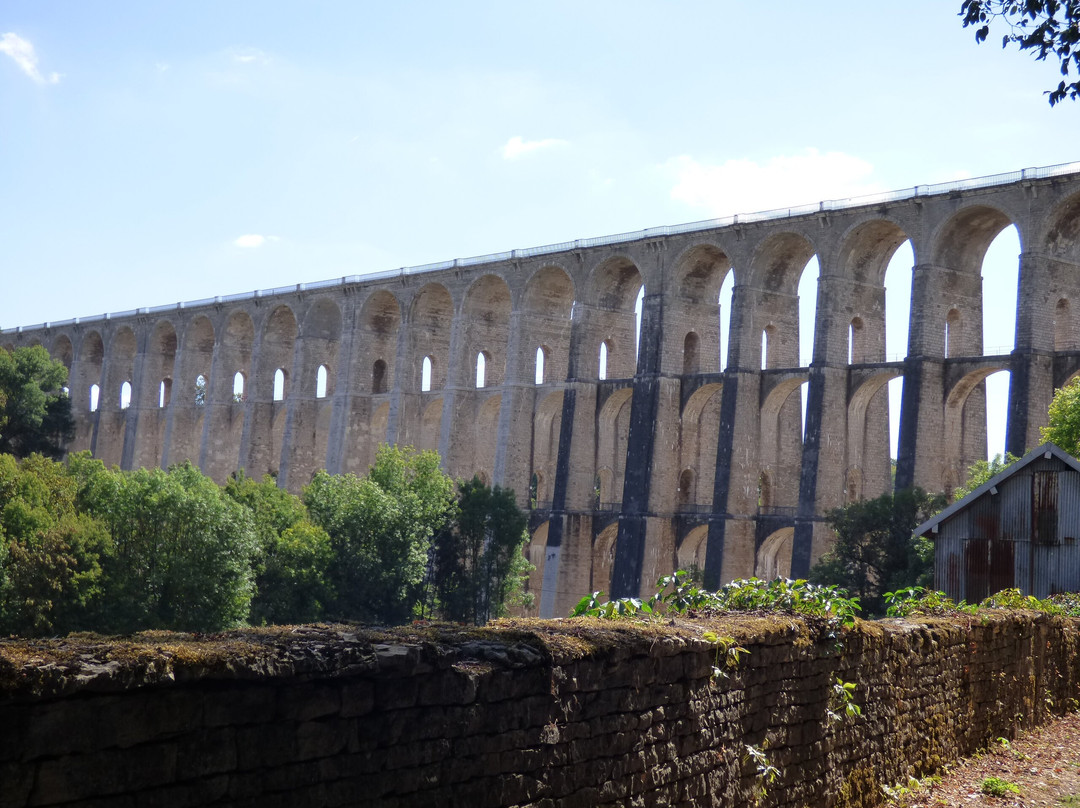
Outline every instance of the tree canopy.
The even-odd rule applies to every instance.
[[[35,452],[56,459],[63,455],[65,444],[74,437],[74,420],[71,413],[71,404],[64,386],[69,374],[64,364],[51,358],[46,350],[40,346],[18,348],[11,352],[0,348],[0,453],[11,454],[18,458],[24,458]]]
[[[1052,442],[1073,456],[1080,457],[1080,377],[1065,386],[1056,390],[1048,411],[1048,425],[1040,430],[1042,442]]]
[[[812,568],[809,577],[814,582],[838,585],[859,598],[864,608],[869,614],[884,614],[884,592],[906,587],[933,583],[933,543],[926,539],[913,537],[914,528],[946,504],[943,495],[931,495],[919,489],[907,489],[873,499],[857,501],[829,512],[825,518],[836,534],[836,544]]]
[[[1063,100],[1080,98],[1080,80],[1073,80],[1073,69],[1080,71],[1080,0],[964,0],[960,12],[964,27],[977,26],[975,34],[977,43],[985,41],[994,22],[999,20],[1009,28],[1002,38],[1002,48],[1014,43],[1022,50],[1033,51],[1037,60],[1058,60],[1062,79],[1056,88],[1046,91],[1052,106]]]

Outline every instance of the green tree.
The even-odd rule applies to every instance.
[[[64,387],[67,380],[67,370],[63,363],[51,359],[47,351],[41,345],[16,349],[14,353],[0,348],[0,452],[22,458],[35,452],[56,459],[62,457],[65,445],[74,437],[74,422],[71,412],[71,403]]]
[[[267,474],[260,482],[247,477],[241,471],[231,477],[224,487],[225,493],[248,510],[252,518],[257,539],[257,551],[253,561],[256,591],[251,606],[250,622],[254,624],[287,624],[315,622],[323,618],[326,605],[333,600],[333,590],[327,578],[333,555],[330,539],[325,530],[310,521],[307,509],[300,498],[278,487],[275,480]]]
[[[1063,100],[1080,98],[1080,81],[1072,80],[1074,68],[1080,72],[1080,0],[964,0],[960,12],[964,27],[977,26],[975,34],[977,43],[985,41],[989,34],[991,24],[999,20],[1009,28],[1002,38],[1002,48],[1015,43],[1021,51],[1030,50],[1039,61],[1050,57],[1058,62],[1063,79],[1055,89],[1046,92],[1051,106]]]
[[[112,553],[111,541],[103,525],[89,515],[76,512],[77,483],[63,464],[34,454],[18,463],[11,455],[0,455],[0,633],[12,633],[28,636],[63,633],[92,628],[104,594],[103,563]]]
[[[334,552],[329,578],[336,591],[334,613],[340,617],[399,623],[409,620],[419,602],[432,538],[453,511],[453,481],[441,471],[439,458],[436,452],[420,452],[383,445],[379,448],[374,465],[366,477],[317,473],[302,495],[314,522],[328,532]]]
[[[254,590],[252,562],[258,549],[251,513],[188,462],[165,471],[158,469],[126,472],[105,469],[101,462],[79,455],[73,460],[73,475],[82,482],[78,500],[88,513],[104,521],[116,549],[105,565],[108,600],[98,629],[123,633],[150,628],[209,631],[242,625],[247,618]]]
[[[967,495],[1016,462],[1019,458],[1009,452],[1003,458],[1001,454],[996,454],[992,461],[978,460],[969,467],[965,484],[953,492],[952,497],[954,501]]]
[[[809,577],[813,582],[838,585],[859,598],[865,610],[871,614],[884,614],[884,592],[912,585],[929,585],[933,571],[933,545],[929,540],[912,536],[914,528],[942,507],[945,501],[943,495],[930,495],[919,489],[907,489],[873,499],[858,501],[826,513],[826,520],[836,534],[836,543],[811,569]]]
[[[529,566],[521,551],[528,538],[528,516],[517,506],[513,491],[496,486],[491,488],[475,478],[459,483],[458,514],[436,535],[431,568],[432,586],[441,616],[445,619],[482,625],[492,618],[504,615],[515,590],[520,590],[522,577],[528,574]]]
[[[1041,441],[1052,442],[1073,456],[1080,457],[1080,376],[1054,393],[1048,412],[1048,425],[1041,430]]]

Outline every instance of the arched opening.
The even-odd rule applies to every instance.
[[[273,401],[279,402],[284,400],[286,393],[286,386],[287,374],[283,368],[278,368],[274,373],[273,396]]]
[[[776,367],[778,359],[778,341],[776,337],[776,330],[774,326],[768,325],[763,329],[761,339],[761,369],[764,370]]]
[[[198,406],[204,406],[207,401],[207,380],[204,375],[200,374],[196,377],[194,393],[194,403]]]
[[[794,528],[786,527],[778,530],[766,538],[757,552],[757,561],[755,565],[755,575],[763,580],[770,580],[790,577],[791,571],[791,559]]]
[[[702,580],[704,571],[708,531],[707,526],[702,525],[694,528],[683,538],[678,547],[676,558],[678,569],[684,570],[690,573],[691,580],[697,582]]]
[[[683,507],[695,501],[693,487],[694,489],[694,472],[690,469],[684,469],[680,474],[677,495],[677,505]]]
[[[726,369],[728,360],[728,354],[730,343],[730,320],[734,296],[735,273],[728,272],[721,286],[719,296],[719,369],[722,371]]]
[[[326,365],[320,364],[316,373],[316,386],[315,395],[318,400],[326,397],[327,393],[328,371]]]
[[[691,331],[686,334],[684,339],[683,352],[683,375],[691,375],[699,372],[700,364],[699,350],[700,348],[700,340],[696,332]]]
[[[771,481],[767,472],[761,471],[759,474],[757,490],[758,508],[760,512],[767,512],[772,506],[772,498]]]
[[[484,351],[479,351],[476,357],[475,388],[479,389],[484,388],[486,383],[486,379],[487,357]]]
[[[539,477],[538,473],[534,471],[530,477],[529,494],[529,507],[533,509],[537,508],[539,492]]]
[[[799,366],[804,367],[810,366],[813,358],[816,318],[817,292],[820,271],[819,258],[815,255],[808,260],[801,272],[798,287],[799,331]]]
[[[1075,339],[1071,316],[1071,306],[1068,298],[1060,298],[1056,304],[1054,322],[1054,351],[1070,351],[1075,350]]]
[[[422,361],[421,388],[421,392],[429,392],[432,388],[432,384],[433,362],[431,356],[425,356]]]
[[[570,324],[574,317],[580,318],[580,309],[575,313],[574,301],[576,293],[574,284],[565,270],[556,266],[545,266],[537,271],[529,278],[521,306],[521,314],[524,322],[528,323],[528,332],[543,350],[543,376],[535,375],[537,384],[566,377],[568,369],[570,345]]]
[[[640,353],[640,336],[645,288],[644,283],[639,290],[635,302],[635,365]]]
[[[130,406],[131,400],[131,395],[132,387],[130,382],[125,380],[121,385],[120,394],[120,409],[125,410]]]
[[[956,346],[963,346],[963,326],[960,312],[954,307],[947,312],[944,330],[944,357],[949,358],[952,356]]]
[[[245,392],[246,379],[242,372],[238,371],[234,374],[234,379],[232,393],[232,401],[238,403],[246,400]]]
[[[608,364],[609,348],[607,339],[601,342],[599,350],[598,379],[602,381],[607,379]]]
[[[897,247],[890,259],[884,276],[885,296],[885,361],[902,361],[908,353],[908,343],[913,271],[915,259],[911,241],[907,239]],[[894,462],[898,455],[899,428],[903,386],[902,376],[888,381],[889,445],[890,457]]]
[[[169,404],[171,395],[172,379],[170,378],[165,378],[160,382],[159,389],[159,395],[158,404],[159,408],[164,408]]]
[[[538,346],[536,351],[535,364],[535,384],[540,385],[544,383],[545,379],[545,374],[546,352],[544,346]]]
[[[863,320],[859,317],[854,317],[849,324],[848,345],[848,364],[859,364],[866,361],[864,347]]]
[[[385,361],[381,359],[377,359],[373,364],[372,375],[372,394],[381,394],[387,392],[387,365]]]
[[[95,383],[90,386],[89,395],[89,412],[96,412],[99,405],[100,386]]]

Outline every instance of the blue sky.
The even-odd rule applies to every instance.
[[[4,0],[0,22],[0,328],[156,305],[775,207],[1077,160],[1080,103],[1050,108],[1041,92],[1059,80],[1054,67],[990,42],[979,47],[957,17],[960,1],[775,3],[697,2],[542,3],[162,2],[135,4]],[[987,271],[988,288],[1015,286],[1015,244],[1000,270]]]

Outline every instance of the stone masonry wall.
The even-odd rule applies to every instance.
[[[333,625],[253,630],[210,637],[147,633],[127,640],[74,636],[65,640],[0,642],[0,806],[161,806],[380,806],[519,806],[750,806],[758,781],[745,746],[760,746],[782,773],[761,804],[775,806],[873,806],[881,800],[880,786],[919,776],[992,741],[1076,707],[1080,689],[1080,622],[1014,612],[952,620],[865,622],[843,635],[841,646],[819,625],[780,615],[640,624],[592,620],[512,621],[481,631],[421,625],[385,633]],[[701,636],[707,630],[735,638],[748,652],[726,678],[711,678],[717,650]],[[864,717],[835,720],[827,716],[834,678],[855,682]]]

